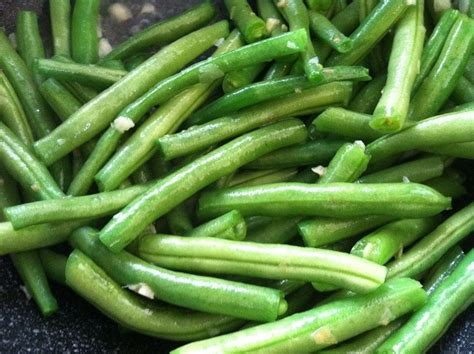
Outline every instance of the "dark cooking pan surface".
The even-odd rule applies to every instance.
[[[178,345],[123,330],[67,288],[52,285],[60,306],[60,311],[49,319],[42,318],[32,301],[28,301],[20,288],[21,284],[8,257],[0,257],[0,341],[0,352],[112,352],[135,353],[141,352],[165,353]],[[124,25],[114,27],[108,16],[103,16],[102,25],[104,34],[113,45],[126,38],[136,26],[145,27],[151,23],[178,13],[200,0],[153,0],[141,1],[120,0],[130,6],[135,17]],[[472,307],[457,319],[439,343],[434,346],[430,352],[435,353],[472,353],[474,349],[474,312]],[[49,23],[47,12],[47,0],[0,0],[0,25],[6,28],[8,34],[14,30],[15,17],[18,9],[34,10],[40,14],[43,33],[47,38]],[[154,15],[137,15],[145,2],[154,3],[158,12]],[[102,14],[106,15],[107,6],[114,1],[103,1]],[[223,1],[217,1],[221,10]]]

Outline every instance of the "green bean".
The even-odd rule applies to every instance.
[[[55,78],[59,80],[72,81],[84,84],[103,89],[115,83],[126,75],[128,71],[106,68],[101,66],[77,64],[73,63],[64,63],[51,59],[40,59],[35,61],[34,70],[43,76]]]
[[[189,121],[188,126],[195,124],[201,124],[211,120],[237,111],[241,109],[264,101],[282,96],[335,81],[360,81],[370,80],[367,69],[360,67],[334,67],[332,68],[326,68],[322,70],[323,79],[319,82],[315,83],[307,80],[304,76],[292,77],[285,77],[280,79],[264,81],[249,85],[222,97],[216,100],[196,113]]]
[[[467,190],[459,179],[450,175],[449,170],[448,172],[439,177],[433,178],[423,183],[438,191],[442,194],[451,198],[455,199],[467,194]]]
[[[349,109],[360,113],[371,114],[373,113],[375,109],[377,104],[382,96],[382,90],[386,83],[387,78],[386,75],[379,75],[374,79],[363,87],[352,100],[349,105]]]
[[[187,232],[192,230],[193,226],[185,206],[186,205],[180,204],[169,212],[166,216],[167,223],[169,228],[172,233],[178,235],[182,235]]]
[[[33,298],[37,304],[43,316],[47,317],[55,313],[58,308],[57,302],[50,290],[42,264],[38,254],[36,251],[28,251],[24,252],[11,254],[11,258],[16,269],[22,280],[26,286],[28,292]]]
[[[75,97],[83,103],[86,103],[92,100],[99,95],[98,91],[92,88],[86,86],[79,83],[73,82],[68,82],[64,81],[60,83],[65,86],[70,92],[74,94]]]
[[[303,0],[285,0],[285,6],[282,7],[281,10],[289,25],[290,31],[294,31],[304,29],[308,37],[310,37],[310,31],[309,33],[310,24],[308,12],[304,3]],[[308,41],[306,48],[301,54],[300,60],[302,61],[304,72],[309,81],[319,82],[322,78],[321,70],[323,68],[319,61],[319,58],[316,56],[314,48],[311,41]]]
[[[385,84],[381,98],[376,107],[370,124],[373,129],[388,133],[401,130],[404,125],[409,110],[411,91],[417,74],[419,69],[425,34],[424,19],[423,15],[424,11],[424,1],[417,1],[415,6],[408,9],[398,24],[395,31],[389,63],[386,86]]]
[[[438,156],[429,156],[397,165],[374,173],[363,176],[357,181],[360,183],[389,183],[402,182],[407,179],[410,182],[420,183],[432,178],[438,177],[442,175],[445,167],[445,159]]]
[[[16,33],[17,49],[20,55],[23,59],[30,70],[32,70],[34,62],[37,59],[45,57],[45,52],[39,30],[37,13],[30,11],[20,11],[17,16],[16,29]],[[37,86],[39,86],[43,80],[40,74],[33,72],[33,78]]]
[[[192,33],[162,49],[144,63],[85,105],[52,133],[45,138],[36,142],[35,149],[38,155],[48,164],[67,154],[90,139],[110,124],[123,107],[140,96],[157,81],[173,74],[194,59],[213,44],[216,39],[227,35],[227,22],[222,21]],[[65,143],[60,146],[55,142],[59,139],[64,139]]]
[[[246,235],[247,229],[245,221],[239,212],[235,211],[231,211],[226,213],[195,228],[186,233],[186,236],[195,237],[203,237],[201,236],[223,238],[222,235],[228,236],[232,236],[232,240],[238,241],[242,241]],[[229,229],[233,231],[232,233],[225,232]]]
[[[266,73],[263,79],[263,81],[280,79],[289,74],[291,68],[293,64],[293,62],[280,61],[275,61],[270,67]]]
[[[301,219],[298,217],[294,218],[271,218],[268,223],[260,225],[248,231],[246,241],[261,243],[280,244],[286,243],[292,239],[297,235],[297,230],[296,228],[297,222]]]
[[[335,27],[326,17],[315,11],[309,11],[309,17],[311,30],[320,38],[327,44],[336,50],[341,53],[345,53],[352,50],[353,46],[352,39],[348,38]]]
[[[464,71],[464,74],[466,77],[471,83],[474,82],[474,55],[470,55],[472,56],[468,59],[468,62]]]
[[[228,187],[237,186],[250,186],[281,182],[285,182],[290,180],[297,175],[298,171],[295,169],[283,169],[281,170],[262,170],[250,171],[236,175],[231,179],[227,185]]]
[[[265,21],[266,31],[272,36],[280,34],[284,32],[283,27],[285,25],[285,21],[278,10],[275,6],[272,1],[264,0],[257,0],[257,7],[259,16]]]
[[[0,68],[5,74],[18,96],[22,106],[27,116],[30,125],[36,137],[41,137],[48,134],[54,128],[55,124],[52,116],[47,106],[36,89],[35,84],[26,64],[16,52],[13,48],[4,32],[0,30],[0,51],[2,54],[0,57]]]
[[[306,131],[304,125],[299,120],[286,120],[241,136],[203,156],[160,180],[145,193],[131,203],[119,213],[102,229],[100,239],[105,244],[112,250],[117,251],[121,249],[134,239],[143,230],[143,226],[165,214],[177,205],[201,189],[252,160],[273,150],[303,141],[306,137]],[[140,208],[140,213],[135,212]]]
[[[455,269],[465,256],[462,248],[456,245],[443,255],[437,263],[430,270],[426,276],[424,276],[425,279],[423,283],[425,290],[429,296],[439,287],[446,278],[450,276]]]
[[[8,79],[3,72],[0,72],[0,107],[1,121],[12,130],[25,145],[29,147],[33,145],[33,133],[31,129],[18,97]]]
[[[243,35],[247,43],[253,43],[261,39],[267,35],[266,25],[264,21],[254,13],[246,0],[224,0],[224,3],[227,9],[230,18]]]
[[[39,253],[42,265],[48,278],[62,285],[66,285],[65,272],[67,257],[47,249],[40,249]]]
[[[270,324],[266,324],[207,340],[186,345],[173,351],[172,354],[186,353],[223,352],[230,350],[272,352],[313,352],[350,338],[383,324],[387,324],[400,317],[421,307],[426,301],[426,295],[418,282],[410,279],[397,279],[383,285],[370,294],[356,296],[331,303],[286,318]],[[350,325],[357,322],[357,326]]]
[[[306,0],[307,6],[310,8],[308,9],[319,11],[328,11],[331,7],[333,5],[333,1],[331,0]]]
[[[0,164],[1,169],[0,172],[0,222],[3,222],[5,220],[4,209],[5,208],[11,205],[17,204],[21,203],[18,190],[15,182],[9,174],[5,171],[4,167]]]
[[[460,143],[445,144],[437,146],[430,146],[426,148],[421,148],[425,151],[433,153],[460,158],[470,159],[474,159],[474,144],[473,140],[468,142]]]
[[[66,282],[72,289],[121,325],[136,331],[160,338],[183,341],[189,341],[208,337],[217,333],[224,333],[241,327],[244,322],[231,317],[189,311],[174,307],[166,307],[150,302],[131,294],[116,283],[100,268],[81,252],[76,250],[69,257],[66,266]]]
[[[190,9],[178,15],[159,22],[135,34],[122,43],[117,46],[99,62],[103,62],[114,59],[122,59],[130,57],[135,54],[142,52],[150,47],[158,45],[162,46],[179,39],[209,22],[215,15],[215,8],[210,1],[205,1],[200,4],[190,8]]]
[[[71,41],[72,57],[76,62],[84,64],[92,64],[98,61],[98,43],[99,39],[97,34],[97,30],[99,15],[100,0],[79,0],[75,2],[72,14],[71,27]]]
[[[130,71],[133,70],[146,61],[150,56],[149,54],[145,53],[140,53],[133,56],[128,59],[126,59],[124,65],[126,70]]]
[[[428,75],[422,82],[411,100],[408,118],[412,120],[420,120],[432,116],[441,108],[453,91],[466,66],[471,54],[474,42],[472,39],[474,35],[474,31],[472,31],[472,20],[461,14],[451,29],[441,52],[436,62]]]
[[[235,71],[231,71],[225,75],[222,84],[222,88],[225,94],[229,94],[239,89],[247,86],[253,83],[258,76],[265,68],[265,64],[260,64],[256,65],[247,67],[240,70]]]
[[[474,263],[474,251],[471,250],[459,264],[450,276],[447,277],[431,295],[428,299],[427,303],[421,308],[398,330],[378,348],[378,352],[395,351],[402,353],[423,352],[428,350],[448,328],[452,321],[473,302],[474,274],[472,270]],[[425,321],[428,317],[431,321]]]
[[[17,230],[14,229],[11,223],[7,222],[0,223],[0,255],[26,251],[54,245],[65,242],[70,233],[75,229],[87,223],[87,221],[77,221],[73,222],[70,222],[54,224],[47,224],[37,225]]]
[[[340,252],[325,250],[312,249],[295,246],[234,241],[205,237],[184,239],[176,236],[156,235],[150,235],[141,238],[139,242],[139,251],[140,257],[164,267],[174,269],[204,273],[232,274],[273,279],[284,279],[308,281],[321,281],[340,286],[359,292],[369,292],[383,283],[386,268],[367,261],[360,263],[363,259]],[[285,259],[285,266],[282,270],[281,259]]]
[[[452,94],[452,98],[458,103],[470,103],[474,101],[474,84],[473,84],[467,79],[463,76],[461,76],[457,84],[454,89]]]
[[[441,52],[445,42],[452,27],[459,17],[460,12],[450,9],[445,11],[439,21],[438,21],[423,50],[420,62],[420,68],[413,87],[413,91],[415,93],[423,81],[429,74],[429,73],[435,64]]]
[[[50,11],[51,25],[51,29],[53,40],[54,54],[58,55],[71,56],[70,43],[70,37],[71,7],[70,0],[51,0],[49,3]]]
[[[208,83],[221,77],[228,72],[271,60],[277,58],[300,52],[305,49],[308,39],[305,30],[299,30],[274,37],[242,47],[232,51],[209,59],[196,64],[167,79],[160,82],[139,99],[124,109],[120,114],[133,120],[138,120],[150,109],[156,105],[164,102],[186,87],[199,82],[204,83]]]
[[[348,4],[348,6],[334,16],[331,21],[335,27],[345,35],[349,35],[356,29],[359,24],[358,8],[358,4],[359,0],[354,0]]]
[[[7,218],[12,224],[15,229],[20,229],[27,226],[52,222],[68,221],[97,218],[113,214],[129,203],[134,199],[145,192],[150,187],[149,183],[144,185],[138,185],[116,191],[93,194],[85,196],[64,198],[45,200],[37,202],[23,204],[6,208],[4,212]]]
[[[474,110],[474,102],[470,102],[468,103],[462,104],[452,107],[449,108],[449,109],[441,111],[441,114],[448,113],[458,112],[465,111]]]
[[[333,54],[327,61],[327,66],[346,65],[353,65],[359,63],[369,52],[383,37],[386,33],[398,20],[403,14],[409,5],[406,1],[398,0],[385,0],[378,3],[377,5],[350,36],[353,42],[353,50],[349,52]]]
[[[419,122],[400,132],[382,137],[367,146],[367,152],[372,156],[371,163],[379,162],[390,157],[402,152],[417,149],[422,149],[425,147],[437,146],[445,144],[458,143],[472,141],[474,130],[472,111],[445,114],[430,118]]]
[[[389,271],[388,277],[414,276],[428,269],[441,258],[443,254],[474,230],[474,204],[472,203],[459,211],[458,211],[441,224],[432,232],[414,245],[403,256],[396,260],[389,263],[388,266]]]
[[[261,126],[293,115],[304,114],[315,111],[325,106],[346,101],[351,92],[351,84],[346,82],[334,82],[310,89],[281,98],[268,101],[255,107],[250,107],[233,115],[217,119],[202,125],[196,126],[173,135],[168,135],[158,139],[157,143],[159,151],[162,157],[168,160],[195,152],[219,142],[246,132]]]
[[[47,79],[40,85],[39,89],[43,97],[61,120],[61,121],[65,121],[67,119],[82,106],[82,103],[61,84],[61,83],[54,79]]]
[[[399,220],[385,225],[360,239],[351,250],[351,254],[370,260],[379,264],[384,264],[397,254],[401,254],[404,248],[410,245],[434,229],[437,223],[437,218],[422,218],[420,219],[409,219]]]
[[[325,185],[310,185],[299,183],[278,183],[261,186],[236,188],[207,192],[202,195],[199,201],[199,214],[203,217],[211,217],[233,209],[240,211],[245,216],[252,215],[275,216],[320,216],[344,218],[358,216],[377,215],[408,218],[432,216],[450,207],[450,198],[445,197],[428,187],[414,183],[395,183],[365,184],[333,183]],[[373,198],[374,194],[378,198]]]
[[[82,251],[101,267],[116,281],[121,285],[135,285],[142,286],[143,293],[148,297],[162,300],[172,304],[201,311],[232,316],[240,318],[261,321],[272,321],[285,312],[287,306],[282,293],[277,290],[214,278],[193,275],[175,272],[154,266],[125,251],[115,254],[111,252],[100,242],[94,229],[88,228],[82,228],[72,234],[70,241],[74,247]]]
[[[48,199],[61,198],[65,196],[52,177],[47,169],[29,150],[13,133],[10,129],[0,122],[0,159],[5,168],[12,176],[15,180],[19,182],[24,189],[30,191],[36,198],[43,199]]]

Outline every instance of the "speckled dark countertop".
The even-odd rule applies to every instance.
[[[57,296],[60,308],[58,313],[47,319],[42,318],[32,301],[28,301],[20,288],[21,284],[8,257],[0,257],[0,327],[0,353],[11,352],[61,352],[100,353],[104,352],[131,353],[166,353],[177,345],[176,344],[125,331],[103,315],[68,289],[53,284],[53,291]],[[152,23],[180,12],[200,0],[150,0],[144,1],[120,0],[130,7],[134,15],[134,19],[121,26],[114,26],[113,22],[108,18],[106,8],[114,1],[103,0],[102,11],[103,16],[102,25],[104,35],[113,44],[118,43],[139,27],[144,27]],[[474,353],[474,312],[472,307],[454,321],[446,335],[431,349],[431,353]],[[47,0],[0,0],[0,25],[6,28],[7,33],[11,33],[14,29],[16,13],[20,9],[34,10],[41,15],[42,29],[46,41],[48,30]],[[158,12],[153,15],[138,15],[144,2],[154,3]],[[216,1],[221,9],[223,1]]]

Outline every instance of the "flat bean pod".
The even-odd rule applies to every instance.
[[[261,186],[237,188],[207,192],[202,195],[199,201],[199,208],[198,213],[203,217],[212,217],[231,210],[238,210],[245,216],[251,215],[280,216],[304,215],[308,216],[345,217],[380,215],[396,217],[424,217],[434,215],[444,210],[450,206],[450,198],[445,197],[428,187],[416,183],[374,184],[333,183],[325,185],[309,185],[301,183],[278,183]],[[378,195],[375,200],[374,195]]]
[[[65,122],[55,129],[51,134],[35,143],[35,150],[39,157],[48,164],[67,154],[90,139],[109,125],[120,111],[129,103],[138,98],[159,80],[175,73],[211,46],[217,39],[227,35],[228,31],[228,25],[226,21],[222,21],[194,32],[165,47],[145,62],[109,88],[87,103]],[[64,139],[64,145],[57,145],[57,139]]]
[[[307,281],[319,281],[340,286],[358,292],[369,292],[383,283],[385,276],[385,267],[342,252],[307,248],[295,246],[233,241],[206,237],[192,238],[183,238],[175,236],[157,235],[150,235],[141,238],[139,242],[139,255],[144,259],[167,268],[204,273],[215,273],[240,275],[273,279],[285,279]],[[284,258],[284,266],[281,265]]]
[[[316,351],[345,340],[383,324],[387,324],[396,319],[421,307],[426,302],[426,295],[418,282],[410,279],[397,279],[381,286],[370,294],[357,296],[333,302],[286,318],[270,324],[266,324],[243,330],[227,335],[186,345],[173,351],[172,354],[191,353],[224,352],[232,350],[270,352],[289,352],[293,351],[304,352]],[[352,325],[355,321],[357,326]]]
[[[256,158],[278,148],[301,142],[306,138],[306,130],[303,124],[297,120],[286,120],[244,135],[218,148],[160,180],[143,195],[136,199],[114,217],[102,230],[100,236],[101,241],[114,251],[120,250],[137,237],[147,224],[155,220],[206,186]]]

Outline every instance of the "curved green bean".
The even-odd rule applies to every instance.
[[[103,62],[116,59],[124,59],[141,52],[152,46],[161,45],[165,45],[179,39],[209,22],[215,15],[215,8],[210,1],[203,1],[203,2],[178,15],[152,25],[137,33],[130,37],[125,41],[116,46],[113,50],[99,61]]]
[[[277,352],[314,352],[340,342],[377,327],[381,324],[387,324],[398,318],[419,308],[426,302],[426,295],[417,281],[405,278],[390,281],[369,294],[356,296],[332,302],[269,324],[265,324],[226,335],[207,340],[189,344],[172,351],[173,354],[192,353],[222,352],[235,350],[244,351]],[[357,322],[357,326],[351,325]]]
[[[50,0],[49,3],[50,14],[51,24],[51,29],[53,40],[54,54],[59,55],[70,56],[71,54],[70,43],[71,33],[70,35],[71,12],[71,5],[70,0]]]
[[[219,142],[281,119],[295,115],[301,115],[316,111],[328,105],[342,103],[346,101],[351,91],[352,85],[347,82],[334,82],[280,98],[268,101],[254,107],[250,107],[233,115],[213,120],[202,125],[196,126],[173,135],[168,135],[158,139],[157,144],[161,156],[168,160],[198,151]]]
[[[245,221],[240,213],[236,211],[231,211],[226,213],[195,228],[186,233],[186,236],[195,237],[213,237],[230,239],[237,241],[241,241],[245,238],[247,231],[247,227]]]
[[[99,15],[100,0],[77,0],[75,3],[72,14],[71,23],[71,42],[72,56],[75,62],[85,64],[92,64],[98,61],[98,46],[99,40],[97,30]]]

